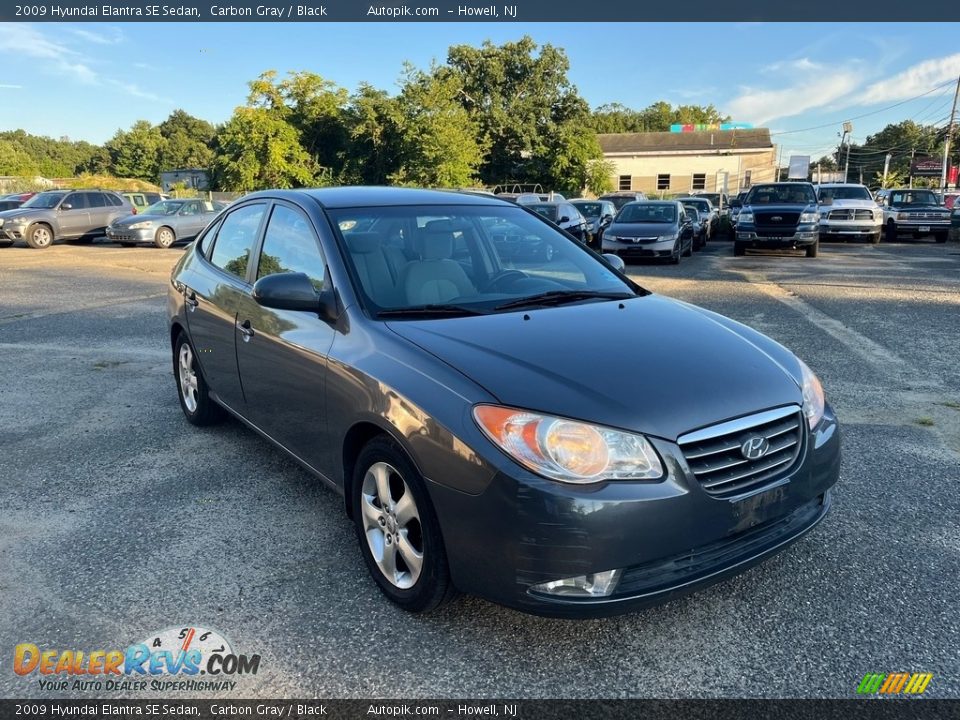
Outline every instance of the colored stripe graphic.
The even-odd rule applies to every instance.
[[[922,694],[930,683],[933,677],[931,673],[892,673],[886,674],[866,673],[855,691],[859,694],[901,694]]]

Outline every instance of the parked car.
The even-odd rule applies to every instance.
[[[693,250],[699,250],[706,246],[710,235],[710,219],[708,215],[700,215],[700,210],[696,205],[683,203],[684,210],[694,227]]]
[[[528,205],[534,203],[539,203],[543,201],[540,195],[535,193],[501,193],[495,196],[496,197],[503,200],[507,200],[516,204]]]
[[[407,611],[428,611],[460,590],[529,612],[562,616],[603,616],[656,604],[730,577],[782,550],[817,525],[829,510],[841,463],[838,421],[815,374],[785,347],[736,321],[646,291],[618,271],[621,261],[600,258],[535,214],[493,198],[400,188],[334,188],[255,192],[232,204],[183,254],[173,269],[168,295],[169,336],[177,396],[188,423],[207,426],[232,413],[279,447],[340,495],[371,577],[385,596]],[[499,224],[557,248],[551,263],[525,272],[502,263],[486,228]],[[619,383],[596,371],[618,359],[631,370]],[[407,259],[395,276],[396,249]]]
[[[746,197],[747,191],[738,194],[729,200],[729,209],[728,216],[731,229],[735,232],[738,218],[743,206],[743,199]]]
[[[605,194],[599,197],[599,200],[612,202],[618,211],[626,204],[630,202],[639,202],[646,201],[647,197],[643,192],[635,191],[619,191]]]
[[[18,208],[25,202],[19,198],[19,196],[14,195],[0,196],[0,212]]]
[[[107,229],[106,235],[108,239],[128,248],[140,243],[149,242],[160,248],[169,248],[177,242],[192,239],[224,208],[226,204],[195,199],[174,199],[161,201],[146,208],[138,214],[115,220]]]
[[[832,183],[816,186],[820,214],[819,231],[820,237],[864,238],[875,244],[879,243],[883,229],[883,210],[872,197],[867,187],[859,184]]]
[[[899,236],[907,235],[914,238],[918,238],[932,235],[937,243],[945,243],[948,237],[950,226],[950,211],[943,206],[934,192],[927,189],[892,189],[883,198],[882,204],[885,227],[885,239],[889,242],[895,242]]]
[[[587,220],[591,246],[600,249],[603,232],[613,219],[616,214],[617,210],[612,202],[600,200],[577,199],[570,202]]]
[[[819,212],[816,194],[812,184],[803,182],[759,183],[752,187],[745,200],[737,221],[734,244],[734,254],[741,257],[748,248],[767,249],[803,249],[810,258],[817,257],[819,249]]]
[[[629,203],[623,206],[603,235],[601,252],[613,254],[625,259],[665,258],[674,264],[679,264],[681,255],[689,257],[692,253],[695,227],[678,201],[644,201]]]
[[[582,243],[588,243],[590,238],[588,222],[572,203],[565,202],[543,202],[526,205],[530,210],[542,216],[555,224],[561,229],[569,233]]]
[[[958,197],[960,197],[960,193],[955,192],[951,193],[947,193],[943,194],[943,205],[948,209],[953,210],[956,206],[956,202]]]
[[[719,211],[707,197],[701,196],[687,195],[677,198],[685,205],[694,205],[700,213],[706,215],[708,223],[708,239],[713,237],[717,233],[719,226]]]
[[[714,209],[721,215],[726,213],[729,207],[729,199],[726,193],[720,192],[713,192],[693,191],[692,196],[706,199],[710,201]]]
[[[16,209],[0,213],[0,241],[6,240],[8,245],[23,238],[31,248],[45,248],[60,240],[67,240],[91,242],[96,237],[104,235],[107,227],[116,219],[130,215],[132,211],[129,201],[112,191],[94,190],[53,190],[36,194]]]

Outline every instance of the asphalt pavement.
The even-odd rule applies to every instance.
[[[432,614],[413,617],[389,605],[369,579],[339,497],[238,422],[200,431],[184,422],[176,399],[165,320],[165,291],[179,249],[121,248],[108,244],[0,250],[0,698],[87,696],[83,691],[50,692],[11,671],[14,645],[30,642],[45,648],[94,650],[125,647],[165,628],[194,626],[219,630],[238,652],[263,656],[258,674],[238,677],[234,692],[177,693],[177,697],[701,697],[852,697],[865,672],[933,672],[926,696],[960,698],[960,372],[960,251],[956,243],[824,244],[819,259],[779,254],[733,257],[730,242],[718,241],[676,266],[630,265],[630,275],[654,291],[707,307],[757,328],[796,351],[819,375],[842,423],[844,460],[832,513],[817,529],[790,549],[736,578],[661,607],[606,620],[572,621],[535,618],[467,596]],[[617,369],[597,368],[605,382],[617,382]],[[122,690],[116,697],[156,696]]]

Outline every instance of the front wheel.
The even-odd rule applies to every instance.
[[[882,232],[878,232],[870,236],[870,243],[876,245],[880,244],[881,240]]]
[[[937,233],[935,236],[935,243],[946,243],[948,238],[948,233]]]
[[[886,226],[886,241],[891,243],[896,242],[897,238],[897,231],[894,222],[890,221]]]
[[[806,251],[806,257],[811,258],[815,258],[818,256],[819,244],[819,239],[814,244],[807,246]]]
[[[36,249],[41,249],[49,247],[53,243],[54,237],[52,229],[48,226],[43,224],[37,224],[28,230],[26,236],[26,240],[29,247]]]
[[[746,251],[744,244],[734,241],[734,256],[744,256]]]
[[[691,239],[690,243],[687,247],[686,251],[683,252],[683,256],[686,257],[691,257],[693,253],[693,240]]]
[[[154,242],[155,246],[162,249],[166,249],[172,246],[175,241],[175,236],[173,230],[168,227],[160,227],[155,234]]]
[[[373,578],[385,596],[400,607],[411,612],[428,612],[451,598],[455,592],[450,577],[444,545],[436,517],[421,476],[401,448],[390,438],[382,436],[373,439],[363,448],[357,461],[351,488],[353,517],[362,555]]]

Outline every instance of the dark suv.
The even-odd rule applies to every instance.
[[[96,237],[104,235],[107,227],[115,220],[133,213],[133,208],[129,201],[112,191],[92,190],[56,190],[42,192],[35,195],[18,208],[0,213],[0,242],[8,246],[23,238],[31,248],[46,248],[58,240],[74,240],[90,242]]]
[[[746,197],[737,221],[734,254],[743,256],[748,248],[767,249],[805,249],[807,257],[817,257],[819,245],[819,224],[818,201],[813,185],[805,182],[762,183],[754,186]]]

